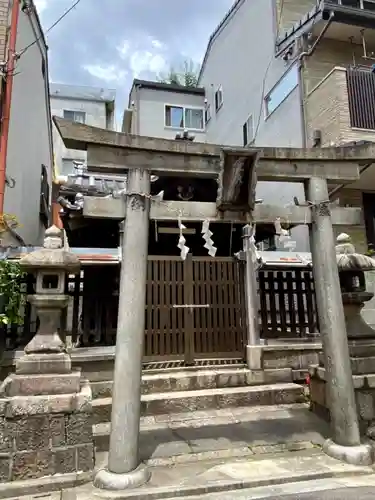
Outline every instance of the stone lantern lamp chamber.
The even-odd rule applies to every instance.
[[[368,325],[362,317],[361,312],[366,302],[370,301],[374,297],[374,293],[366,291],[366,283],[365,272],[375,270],[375,259],[363,254],[357,253],[349,235],[342,233],[337,238],[337,242],[336,249],[340,283],[346,324],[347,334],[349,341],[375,339],[375,330]]]

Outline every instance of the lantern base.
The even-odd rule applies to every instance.
[[[63,374],[70,373],[72,369],[71,359],[68,353],[44,353],[39,354],[26,354],[16,361],[16,374]]]

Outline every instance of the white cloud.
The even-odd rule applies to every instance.
[[[156,39],[151,39],[151,45],[155,48],[160,50],[164,50],[166,48],[165,44],[160,41]]]
[[[124,59],[128,57],[130,48],[130,43],[128,40],[124,40],[121,45],[117,47],[117,51],[118,51],[121,58]]]
[[[166,71],[168,67],[166,59],[162,55],[153,53],[149,51],[135,51],[130,58],[130,68],[134,78],[138,78],[141,73],[146,72],[151,72],[157,74]]]
[[[47,5],[47,0],[34,0],[34,3],[36,7],[38,14],[40,14],[46,9]]]
[[[84,65],[83,67],[88,73],[97,78],[101,80],[109,82],[118,81],[123,81],[127,74],[127,71],[122,70],[118,68],[118,67],[114,65],[104,66],[99,64],[95,65]]]

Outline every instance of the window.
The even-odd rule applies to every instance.
[[[80,123],[85,124],[86,114],[85,112],[80,111],[76,111],[64,110],[63,113],[63,117],[68,120]]]
[[[215,108],[216,112],[222,107],[223,103],[223,91],[221,85],[215,93]]]
[[[253,115],[250,115],[249,117],[243,126],[243,145],[246,146],[253,142],[254,138],[254,124]]]
[[[210,104],[206,104],[205,111],[205,124],[206,124],[210,121],[211,117],[211,106]]]
[[[63,175],[67,176],[75,173],[75,166],[72,159],[62,159],[62,168],[61,175]]]
[[[187,129],[202,130],[204,129],[204,110],[201,108],[192,108],[177,106],[165,105],[165,126],[167,127]]]
[[[50,212],[50,200],[49,202],[50,194],[50,189],[48,181],[48,175],[46,166],[42,164],[41,173],[41,180],[40,203],[40,218],[46,228],[49,226]]]
[[[266,116],[269,116],[289,95],[296,87],[298,84],[298,69],[295,64],[282,78],[265,98],[265,104]]]

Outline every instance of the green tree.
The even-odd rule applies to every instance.
[[[192,60],[186,60],[183,64],[181,69],[177,70],[172,66],[169,71],[167,75],[159,75],[158,81],[162,83],[167,83],[185,86],[188,87],[197,87],[198,84],[199,68]]]

